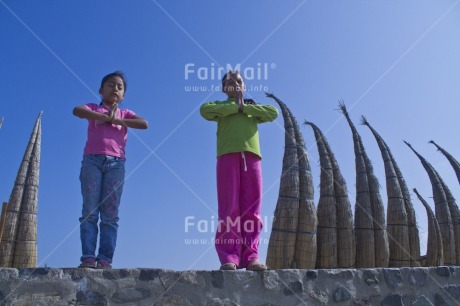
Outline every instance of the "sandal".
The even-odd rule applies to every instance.
[[[254,259],[249,262],[246,268],[246,270],[251,271],[262,271],[267,270],[267,266],[261,263],[260,262],[258,259]]]
[[[237,265],[235,263],[231,262],[227,263],[226,263],[222,265],[221,264],[220,270],[237,270]]]
[[[96,260],[93,258],[84,258],[78,268],[96,268]]]
[[[97,262],[97,264],[96,268],[99,269],[111,269],[112,267],[109,261],[103,259],[99,259]]]

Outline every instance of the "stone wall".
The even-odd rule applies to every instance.
[[[104,270],[82,269],[10,269],[4,268],[0,269],[0,305],[417,305],[460,305],[460,267],[435,267],[429,268],[373,269],[345,270],[274,270],[262,272],[238,271],[175,271],[155,269],[122,269]]]

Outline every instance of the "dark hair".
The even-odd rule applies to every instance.
[[[101,86],[99,87],[103,88],[105,82],[110,78],[116,76],[121,78],[123,82],[124,88],[124,92],[126,93],[127,88],[127,84],[125,75],[120,71],[115,71],[103,77],[103,78],[101,82]]]
[[[234,71],[231,71],[231,70],[226,73],[225,74],[222,79],[221,81],[223,86],[225,80],[228,79],[228,75],[229,73],[231,74],[235,74],[237,73],[241,75],[241,74],[238,70]]]

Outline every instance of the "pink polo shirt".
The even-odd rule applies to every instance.
[[[115,125],[109,122],[103,122],[96,120],[88,119],[88,136],[85,148],[84,149],[84,155],[93,154],[101,154],[119,157],[125,159],[125,149],[127,138],[127,127],[125,126]],[[106,114],[109,112],[109,106],[99,105],[92,103],[90,103],[83,106],[91,110],[99,113]],[[126,109],[117,109],[117,117],[123,119],[129,119],[136,115],[133,111]]]

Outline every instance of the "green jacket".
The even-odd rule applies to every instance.
[[[233,98],[226,101],[219,101],[204,103],[199,110],[201,114],[206,120],[218,122],[217,135],[217,155],[218,157],[228,153],[241,152],[247,151],[256,154],[261,157],[257,124],[272,121],[278,117],[278,111],[274,106],[268,105],[259,105],[245,104],[243,108],[243,112],[238,112],[238,106]]]

